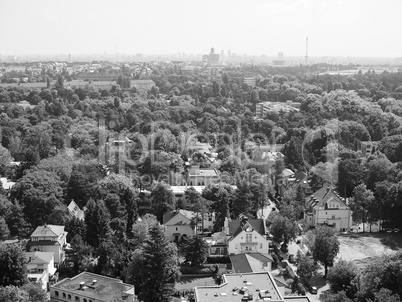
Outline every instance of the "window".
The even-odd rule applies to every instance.
[[[246,242],[252,242],[252,234],[246,234]]]
[[[178,228],[176,226],[176,231],[178,231]]]
[[[88,299],[84,298],[84,302],[87,302],[87,300]]]
[[[208,221],[212,221],[212,217],[210,217],[209,216]]]
[[[64,293],[62,294],[63,298],[66,298],[66,293]]]
[[[59,292],[57,291],[55,291],[55,296],[58,297],[59,296]]]
[[[335,215],[332,215],[332,219],[335,219]]]
[[[238,243],[235,243],[235,249],[238,249]]]
[[[68,294],[68,299],[71,300],[71,296],[72,295]]]
[[[76,296],[75,297],[75,301],[80,301],[80,297]]]
[[[262,248],[262,243],[260,243],[260,248]]]

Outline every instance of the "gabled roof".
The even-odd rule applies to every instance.
[[[296,171],[294,175],[295,181],[296,182],[298,182],[302,180],[306,177],[307,177],[307,174],[305,172],[301,171]]]
[[[262,263],[269,262],[274,262],[271,256],[267,254],[257,253],[241,253],[243,254],[231,255],[230,258],[232,265],[232,270],[236,273],[243,273],[256,272],[265,271],[262,267]]]
[[[43,226],[38,226],[35,230],[31,235],[31,237],[58,237],[64,233],[64,226],[52,225],[45,225]]]
[[[340,198],[338,194],[327,185],[324,185],[324,186],[305,199],[307,204],[312,206],[312,207],[316,209],[321,208],[325,208],[328,202],[330,201],[334,201],[338,202],[342,206],[347,207],[347,206],[344,201]]]
[[[239,233],[248,228],[252,228],[253,229],[260,234],[264,236],[266,232],[264,225],[264,220],[262,219],[251,219],[247,220],[235,220],[231,221],[228,223],[229,231],[229,235],[233,237],[236,237]]]
[[[163,224],[166,225],[189,225],[191,222],[190,218],[186,217],[185,215],[180,212],[167,212],[163,217]],[[175,216],[179,216],[179,221],[173,224],[169,223]]]
[[[54,253],[52,252],[39,252],[35,251],[37,252],[26,252],[25,255],[26,260],[27,258],[27,263],[36,264],[49,264],[52,259],[53,259],[54,255]]]

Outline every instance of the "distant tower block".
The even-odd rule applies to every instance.
[[[305,60],[305,64],[308,65],[308,36],[306,39],[306,51]]]
[[[279,60],[283,60],[284,58],[284,53],[282,52],[278,52],[278,58]]]

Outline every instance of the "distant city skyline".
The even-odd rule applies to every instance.
[[[332,57],[402,57],[402,40],[400,34],[402,19],[399,15],[402,10],[402,0],[255,0],[251,1],[235,0],[169,0],[118,0],[111,2],[88,0],[84,1],[74,0],[65,1],[43,0],[2,1],[0,12],[0,52],[2,56],[21,56],[33,54],[46,55],[64,54],[68,55],[101,54],[151,55],[184,53],[197,55],[208,53],[213,46],[218,54],[223,50],[227,56],[228,50],[239,55],[258,56],[262,55],[277,56],[279,52],[283,52],[285,57],[304,57],[306,51],[305,39],[309,37],[309,57],[327,56]]]

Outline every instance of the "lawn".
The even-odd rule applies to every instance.
[[[402,249],[402,233],[361,233],[357,234],[341,235],[338,237],[340,244],[340,250],[337,258],[353,262],[360,267],[365,266],[372,258],[396,252],[398,250]]]

